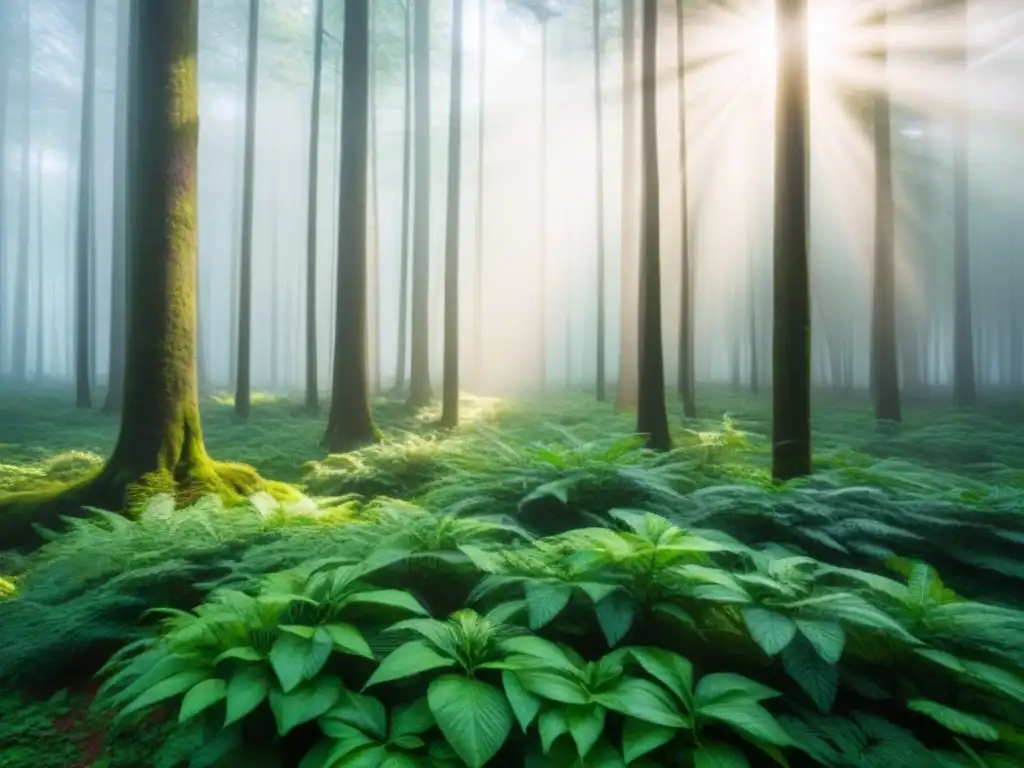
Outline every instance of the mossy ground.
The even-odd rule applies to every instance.
[[[633,460],[575,447],[629,435],[633,414],[619,413],[583,394],[567,394],[536,401],[514,403],[467,397],[462,404],[463,427],[452,432],[437,429],[438,408],[410,412],[400,401],[378,400],[373,410],[384,441],[351,454],[325,457],[322,445],[325,418],[307,413],[299,398],[254,397],[252,417],[246,424],[236,423],[230,398],[206,398],[201,409],[208,453],[248,466],[275,483],[278,497],[304,492],[312,497],[332,497],[321,506],[338,509],[338,498],[368,500],[380,495],[416,501],[429,508],[467,503],[470,485],[491,483],[483,503],[514,506],[524,491],[525,459],[563,472],[586,471],[594,464],[616,468]],[[903,425],[876,425],[866,399],[836,403],[824,394],[815,409],[815,468],[837,485],[891,488],[905,496],[970,502],[973,507],[1024,515],[1024,406],[1011,398],[992,400],[975,410],[955,410],[941,397],[906,408]],[[0,398],[0,493],[49,494],[95,475],[116,440],[117,418],[74,409],[68,393],[56,390],[30,394],[6,393]],[[681,450],[666,460],[669,469],[681,469],[670,481],[681,493],[726,486],[773,491],[768,472],[770,401],[718,388],[705,388],[699,399],[701,419],[685,421],[673,402],[670,415],[674,440]],[[116,741],[102,758],[82,752],[91,725],[83,713],[72,727],[66,722],[76,699],[25,698],[21,693],[0,696],[0,765],[136,765],[138,740]],[[0,552],[0,576],[14,576],[25,564],[19,558]],[[17,585],[18,578],[0,581],[0,600]],[[41,751],[33,752],[29,742],[38,736]],[[638,486],[625,484],[623,494]]]

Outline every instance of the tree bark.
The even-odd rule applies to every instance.
[[[93,169],[95,78],[95,46],[96,0],[87,0],[86,11],[85,52],[83,68],[82,107],[80,132],[76,251],[76,300],[75,304],[76,406],[82,409],[91,408],[91,382],[90,349],[92,319],[89,284],[91,263],[91,198]]]
[[[45,296],[44,287],[46,270],[45,265],[45,251],[43,213],[43,180],[44,176],[43,167],[43,153],[41,149],[36,152],[36,183],[35,187],[36,197],[35,201],[36,223],[36,279],[35,292],[36,296],[35,307],[36,312],[35,325],[35,355],[34,378],[37,383],[42,383],[45,372],[44,355],[46,346],[45,335],[46,317],[44,303]]]
[[[601,27],[601,10],[599,2],[593,2],[592,7],[592,40],[594,57],[595,125],[596,177],[595,192],[596,214],[597,301],[596,376],[596,395],[599,402],[606,401],[606,263],[605,227],[604,220],[604,153],[603,98]]]
[[[782,481],[811,474],[810,390],[811,386],[811,356],[810,335],[811,313],[807,227],[808,201],[808,144],[809,124],[807,58],[807,0],[777,0],[779,39],[776,122],[773,357],[772,474],[776,480]]]
[[[10,54],[7,45],[0,45],[0,147],[6,147],[6,130],[10,69]],[[5,295],[4,283],[6,252],[6,185],[0,183],[0,296]],[[3,312],[0,312],[0,374],[3,373],[4,342],[5,337]],[[9,4],[0,2],[0,29],[7,29],[9,22]],[[0,152],[0,179],[6,178],[6,152]]]
[[[316,413],[319,409],[318,348],[317,337],[317,267],[319,160],[324,22],[324,0],[316,0],[313,67],[313,81],[311,107],[308,170],[307,209],[307,246],[305,300],[305,404],[308,411]]]
[[[686,82],[684,0],[678,0],[676,10],[677,34],[677,62],[680,163],[680,276],[680,318],[678,352],[677,390],[683,406],[684,414],[687,418],[696,418],[694,357],[693,298],[692,279],[693,275],[690,256],[690,246],[688,185],[688,154],[686,108]]]
[[[24,7],[23,32],[23,62],[24,68],[23,79],[19,192],[18,243],[13,302],[13,340],[11,364],[12,379],[17,383],[24,384],[27,378],[29,315],[31,204],[31,166],[33,90],[32,75],[31,6],[27,3]]]
[[[378,438],[368,403],[367,314],[367,194],[369,98],[369,17],[368,3],[345,3],[343,86],[342,156],[340,172],[338,266],[334,364],[331,405],[324,442],[330,452],[340,452],[372,442]]]
[[[431,134],[430,111],[430,0],[416,0],[413,14],[415,73],[415,188],[414,201],[411,360],[409,406],[415,408],[427,405],[432,397],[430,378],[429,349],[430,213],[430,156]]]
[[[968,168],[969,138],[969,91],[965,84],[961,97],[961,103],[953,118],[953,153],[954,235],[954,307],[953,378],[954,402],[958,407],[972,407],[976,400],[976,390],[972,311],[969,226],[969,172]],[[964,78],[968,70],[967,39],[968,33],[967,0],[959,0],[956,6],[963,37],[962,67]]]
[[[657,135],[657,0],[643,0],[642,83],[642,111],[643,191],[642,208],[643,220],[638,308],[640,328],[638,340],[638,394],[636,431],[647,436],[647,446],[656,450],[669,450],[671,445],[666,409],[661,317],[660,244],[660,200]]]
[[[480,47],[478,104],[477,188],[474,235],[476,264],[473,292],[474,304],[473,316],[474,320],[474,348],[473,359],[474,363],[473,386],[479,390],[483,388],[485,375],[484,360],[483,331],[484,326],[483,295],[484,256],[483,241],[484,219],[485,173],[486,99],[487,33],[487,0],[480,0],[479,12],[479,43]]]
[[[246,100],[242,219],[239,285],[239,302],[235,412],[238,418],[245,420],[249,418],[251,407],[251,317],[253,216],[255,156],[255,129],[257,106],[260,0],[250,0],[250,6],[247,53]]]
[[[539,222],[539,273],[538,277],[539,303],[538,336],[536,340],[539,370],[538,375],[539,386],[542,391],[547,386],[547,296],[546,267],[548,244],[547,219],[547,170],[548,163],[547,148],[548,118],[547,114],[548,102],[547,94],[548,84],[548,33],[547,18],[541,19],[541,44],[540,125]]]
[[[450,92],[448,152],[448,187],[446,221],[444,318],[444,349],[441,426],[448,428],[457,426],[459,419],[459,238],[461,187],[462,83],[463,53],[463,0],[453,0],[453,26]]]
[[[413,90],[412,73],[413,21],[412,0],[405,0],[404,7],[405,33],[404,68],[404,81],[402,194],[401,207],[402,213],[401,236],[399,307],[396,372],[394,387],[394,394],[401,395],[405,388],[407,353],[409,282],[409,251],[411,190],[410,186],[412,151],[412,98]]]
[[[638,217],[636,193],[636,173],[638,157],[636,136],[635,61],[635,38],[636,0],[622,0],[623,30],[622,66],[623,72],[621,216],[620,249],[620,347],[617,391],[615,405],[617,409],[629,408],[637,405],[637,357],[638,309],[637,305],[638,271],[636,224]]]

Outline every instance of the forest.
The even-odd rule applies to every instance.
[[[1024,763],[1024,192],[1024,9],[1003,0],[0,0],[0,768],[898,768],[1020,768]]]

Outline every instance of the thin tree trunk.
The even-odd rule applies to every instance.
[[[643,163],[642,170],[643,188],[642,211],[643,218],[640,283],[638,300],[640,329],[638,337],[638,394],[636,431],[647,436],[647,446],[656,450],[669,450],[671,445],[666,409],[661,317],[660,244],[660,199],[657,132],[657,0],[643,0],[642,55],[642,118],[641,122]]]
[[[811,388],[811,311],[807,231],[808,196],[807,187],[809,122],[807,60],[807,0],[777,0],[779,39],[776,120],[775,207],[775,230],[774,241],[772,475],[777,480],[783,481],[811,473],[810,392]]]
[[[260,0],[250,0],[249,25],[247,47],[247,65],[243,196],[239,292],[237,379],[235,398],[235,413],[240,419],[248,420],[251,408],[251,317],[253,218],[255,157],[255,137],[257,106]]]
[[[319,392],[317,327],[317,264],[318,225],[319,158],[324,24],[324,0],[316,0],[312,91],[309,144],[307,204],[307,248],[305,298],[305,404],[308,411],[316,413],[319,409]]]
[[[604,207],[604,147],[602,57],[601,30],[601,4],[595,1],[592,5],[592,21],[594,64],[596,180],[595,189],[596,217],[597,298],[596,379],[597,400],[603,403],[606,399],[606,269]]]
[[[8,46],[0,44],[0,147],[6,147],[7,133],[6,129],[10,70],[10,55]],[[4,278],[5,272],[7,232],[6,227],[6,185],[0,182],[0,302],[6,294]],[[8,30],[9,20],[9,4],[0,2],[0,29]],[[3,312],[0,312],[0,374],[3,374],[4,341],[5,337]],[[0,150],[0,179],[6,179],[6,152]]]
[[[954,263],[954,314],[953,375],[954,402],[959,407],[969,407],[975,404],[976,392],[972,311],[969,226],[969,172],[968,168],[969,138],[969,90],[965,85],[958,110],[953,119]],[[968,68],[967,41],[968,33],[967,0],[958,0],[957,7],[962,31],[964,50],[962,54],[963,73],[966,78]]]
[[[413,234],[412,336],[409,406],[415,408],[427,405],[433,395],[430,380],[429,350],[430,210],[430,156],[431,134],[430,111],[430,0],[416,0],[414,20],[415,92],[415,192]]]
[[[19,187],[18,246],[13,302],[13,338],[11,368],[13,380],[20,384],[26,383],[28,347],[29,314],[31,203],[31,165],[33,90],[32,75],[31,6],[27,3],[24,7],[24,70],[23,85]]]
[[[270,257],[269,273],[270,277],[270,326],[269,337],[271,373],[270,380],[271,390],[276,393],[280,393],[282,364],[280,347],[281,309],[282,291],[280,282],[283,278],[280,268],[280,208],[282,203],[279,192],[281,184],[280,162],[275,171],[273,201],[273,210],[271,214]]]
[[[399,396],[404,392],[407,355],[407,349],[409,282],[409,252],[411,191],[410,186],[412,150],[412,55],[413,43],[412,0],[405,0],[404,13],[405,24],[404,79],[402,195],[401,207],[402,211],[398,332],[396,372],[394,387],[394,393]]]
[[[457,426],[459,419],[459,238],[461,190],[462,79],[463,57],[463,0],[453,0],[453,28],[450,91],[448,151],[448,187],[446,221],[444,317],[444,348],[441,426],[449,428]]]
[[[694,293],[692,283],[693,273],[690,256],[687,123],[686,118],[686,82],[684,0],[678,0],[676,10],[679,143],[680,151],[680,318],[678,352],[677,391],[683,405],[684,415],[689,418],[696,418],[694,358],[694,346],[693,305]]]
[[[375,9],[377,5],[372,3],[370,14],[369,114],[369,157],[370,209],[368,265],[369,270],[368,281],[368,372],[370,393],[377,394],[381,391],[380,367],[380,259],[378,155],[377,100],[376,96],[377,84],[376,70],[377,66],[377,39]]]
[[[369,4],[358,2],[345,4],[344,42],[342,154],[340,180],[337,304],[334,365],[331,405],[324,442],[330,452],[339,452],[374,441],[377,437],[368,402],[367,342],[367,195],[369,96]]]
[[[95,84],[95,46],[96,0],[87,0],[86,11],[85,51],[83,70],[81,128],[80,127],[76,260],[76,406],[82,409],[91,408],[90,342],[91,336],[91,316],[89,283],[90,265],[91,221]]]
[[[483,309],[483,290],[484,256],[483,241],[485,178],[486,93],[487,39],[487,16],[488,0],[480,0],[479,13],[479,62],[478,125],[476,218],[474,231],[476,264],[473,292],[474,302],[473,316],[474,320],[474,350],[473,355],[474,365],[473,386],[482,390],[485,375],[483,341],[484,316]]]
[[[45,258],[44,227],[43,222],[43,180],[44,176],[43,167],[43,153],[41,149],[36,152],[36,198],[35,202],[36,214],[36,276],[35,363],[34,377],[37,384],[44,379],[45,366],[44,362],[46,313],[44,308]]]
[[[636,184],[638,158],[636,134],[635,58],[636,36],[636,0],[622,0],[622,68],[623,72],[621,212],[620,250],[620,345],[618,382],[615,405],[617,409],[631,408],[637,404],[637,362],[638,309],[637,305],[639,265],[637,253],[636,223],[638,219]]]
[[[548,237],[547,228],[547,173],[548,159],[547,152],[548,114],[547,94],[548,86],[548,32],[547,19],[541,20],[541,42],[540,133],[539,216],[539,312],[537,349],[539,368],[539,384],[542,391],[547,386],[547,294],[546,269]]]

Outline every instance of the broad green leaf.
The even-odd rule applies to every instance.
[[[424,746],[426,742],[421,737],[407,734],[390,740],[391,744],[405,750],[413,750],[418,749]]]
[[[388,753],[385,747],[381,745],[365,746],[348,754],[341,760],[334,764],[341,768],[383,768],[388,758]]]
[[[470,768],[481,768],[498,752],[511,731],[513,717],[503,693],[487,683],[457,675],[445,675],[433,681],[428,688],[428,702],[439,727],[449,744]]]
[[[575,743],[580,757],[585,759],[603,732],[605,723],[605,708],[595,705],[587,705],[583,706],[570,706],[566,708],[566,716],[570,735]]]
[[[698,708],[728,700],[760,701],[781,696],[779,692],[762,684],[741,675],[730,673],[714,673],[704,676],[699,680],[695,690],[696,704]]]
[[[268,672],[265,666],[248,665],[238,668],[229,680],[226,695],[226,711],[225,728],[245,717],[259,706],[268,696],[270,689],[270,682]]]
[[[529,692],[544,699],[569,704],[583,704],[589,702],[588,694],[579,681],[554,671],[521,669],[515,672],[520,683]]]
[[[184,693],[200,682],[209,678],[209,673],[204,670],[194,668],[180,672],[160,681],[141,694],[133,701],[125,707],[121,709],[116,718],[118,722],[137,712],[144,710],[169,699]]]
[[[569,730],[568,719],[564,708],[554,708],[543,711],[538,718],[538,730],[541,740],[542,751],[545,755],[549,754],[556,741],[560,736],[568,734]]]
[[[321,629],[329,639],[333,647],[342,653],[359,656],[371,660],[375,658],[373,653],[362,634],[355,626],[345,623],[334,623],[325,625]]]
[[[309,640],[313,638],[317,631],[317,627],[302,625],[281,625],[280,627],[281,631],[297,636],[303,639]]]
[[[322,676],[305,683],[290,692],[271,690],[269,697],[270,706],[276,720],[279,736],[283,736],[298,726],[318,718],[332,708],[343,690],[342,682],[334,676]]]
[[[386,738],[387,716],[384,706],[378,699],[343,688],[331,709],[322,715],[319,720],[321,730],[328,736],[334,736],[330,729],[332,723],[339,722],[355,728],[382,741]]]
[[[663,616],[673,621],[695,629],[697,628],[696,622],[691,614],[681,607],[671,602],[662,600],[654,604],[652,608],[652,612],[657,615]]]
[[[572,586],[562,582],[551,580],[531,581],[525,583],[524,588],[527,607],[529,625],[531,629],[537,630],[548,624],[562,612],[570,602],[572,595]]]
[[[686,728],[690,726],[690,720],[683,715],[667,692],[657,685],[649,681],[636,678],[624,677],[610,690],[593,695],[593,700],[610,709],[630,717],[669,727]]]
[[[623,745],[623,756],[627,764],[631,763],[670,742],[680,731],[676,728],[653,724],[633,718],[626,718],[622,733]]]
[[[693,706],[693,693],[692,689],[693,679],[692,665],[685,657],[670,651],[653,647],[630,647],[626,649],[631,657],[642,666],[644,670],[676,695],[679,700],[689,709]]]
[[[265,660],[265,655],[250,647],[236,647],[223,652],[214,659],[214,664],[218,664],[229,659],[257,662]]]
[[[124,670],[120,674],[138,670],[145,670],[114,697],[113,701],[118,704],[130,701],[159,683],[184,672],[197,670],[196,661],[177,655],[162,655],[154,662],[148,654],[143,654],[138,657]],[[147,670],[146,666],[147,662],[153,664]]]
[[[308,638],[293,632],[284,632],[277,639],[271,649],[269,657],[271,665],[280,683],[282,690],[286,693],[294,689],[301,683],[316,676],[329,658],[332,651],[332,643],[327,634],[314,630],[314,634]]]
[[[954,672],[963,673],[967,671],[965,665],[958,657],[946,652],[931,648],[916,648],[913,652],[918,655],[929,660]]]
[[[227,694],[227,684],[224,680],[217,678],[200,681],[186,693],[182,701],[179,713],[179,723],[183,723],[207,709],[225,698]]]
[[[800,632],[810,643],[821,658],[830,664],[836,664],[840,660],[845,644],[845,632],[840,624],[836,622],[796,618],[795,623]]]
[[[542,638],[530,635],[521,635],[502,640],[500,646],[505,652],[534,657],[557,669],[572,673],[576,672],[576,666],[569,658],[564,651],[555,644]]]
[[[382,683],[401,679],[435,669],[455,666],[456,662],[439,654],[425,641],[419,640],[406,643],[396,649],[384,659],[366,683],[363,689]]]
[[[598,621],[609,647],[614,647],[624,638],[632,627],[635,615],[635,604],[629,595],[621,591],[614,591],[595,605],[595,610]]]
[[[426,697],[421,697],[410,704],[397,707],[392,711],[389,738],[394,740],[406,736],[423,734],[435,725],[435,719],[429,708],[429,704]]]
[[[695,768],[750,768],[750,763],[742,751],[735,746],[723,744],[701,746],[694,751],[692,757]]]
[[[702,719],[711,719],[728,725],[742,735],[777,746],[790,746],[791,739],[776,720],[765,708],[749,699],[730,699],[726,698],[717,703],[699,707],[698,716]]]
[[[502,681],[506,696],[513,712],[524,734],[536,717],[541,707],[541,699],[527,691],[514,672],[506,671],[502,673]]]
[[[391,607],[425,616],[429,615],[425,608],[410,594],[401,590],[384,589],[357,592],[344,599],[343,604],[367,604]]]
[[[793,620],[786,616],[758,607],[743,608],[743,617],[751,637],[762,649],[768,656],[775,656],[787,647],[797,633],[797,627]]]
[[[837,694],[839,683],[839,672],[836,666],[825,661],[805,638],[800,638],[786,648],[781,657],[782,665],[786,672],[808,696],[823,714],[827,714],[831,709]]]
[[[912,645],[918,646],[922,643],[916,638],[896,620],[869,603],[863,597],[850,593],[831,593],[788,604],[790,610],[812,611],[822,618],[844,621],[858,626],[885,631]]]
[[[991,742],[998,741],[1000,737],[998,728],[988,720],[977,715],[969,714],[934,701],[923,699],[912,699],[907,702],[908,708],[930,718],[952,732],[968,737]]]
[[[347,756],[358,752],[368,747],[377,746],[375,741],[358,729],[340,722],[334,722],[330,725],[332,742],[327,756],[316,768],[323,766],[332,766],[345,765],[343,761]]]
[[[239,728],[234,727],[218,731],[211,739],[203,742],[199,748],[191,753],[188,760],[189,768],[213,768],[213,766],[223,765],[223,760],[234,754],[242,745],[242,736]]]
[[[963,665],[968,675],[976,681],[980,681],[985,685],[1014,700],[1019,703],[1024,703],[1024,679],[1012,673],[997,667],[977,661],[965,661]]]

